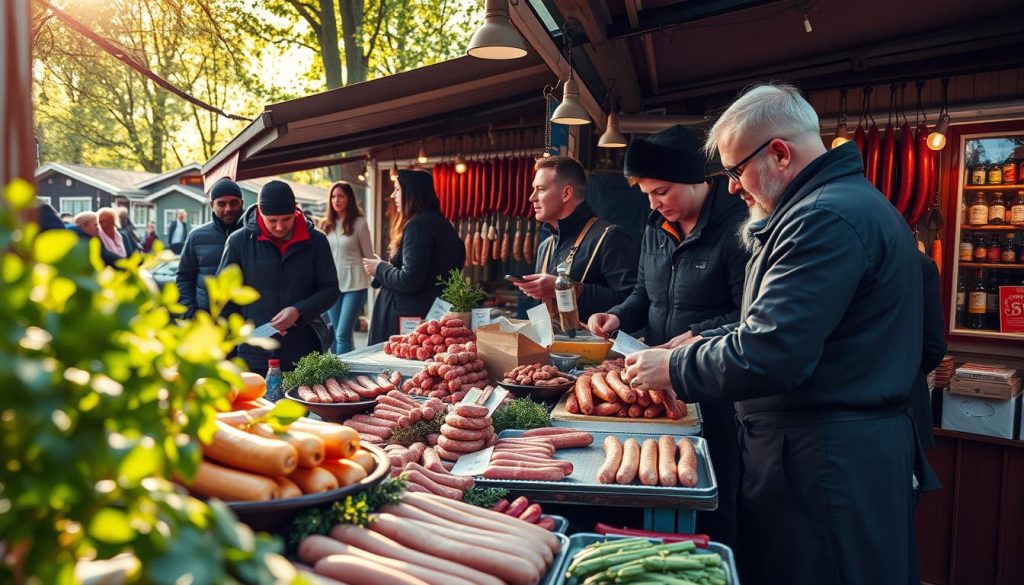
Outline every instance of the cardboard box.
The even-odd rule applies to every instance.
[[[551,347],[551,353],[565,353],[579,355],[582,359],[597,362],[601,362],[605,360],[612,345],[612,342],[605,340],[587,340],[571,341],[555,340]]]
[[[1021,378],[1015,377],[1001,381],[991,381],[966,378],[957,375],[951,380],[949,388],[952,393],[957,395],[976,396],[997,399],[1008,400],[1021,393]]]
[[[520,365],[538,363],[548,363],[550,356],[549,350],[521,333],[502,331],[500,325],[496,323],[479,327],[476,333],[477,339],[478,356],[484,363],[488,375],[491,380],[501,380],[505,372],[509,371]]]
[[[1018,439],[1021,422],[1021,398],[1019,394],[1012,399],[1006,400],[967,396],[954,394],[947,390],[943,390],[942,428],[950,430],[1009,439]]]

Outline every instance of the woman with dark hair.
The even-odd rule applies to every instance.
[[[365,270],[373,279],[372,286],[381,288],[374,309],[369,334],[370,345],[387,341],[390,336],[399,333],[399,319],[406,317],[424,318],[442,289],[437,283],[437,278],[453,269],[462,269],[465,261],[465,249],[451,223],[441,215],[431,175],[424,171],[400,170],[392,197],[398,212],[392,225],[389,250],[390,262],[383,261],[378,257],[362,260]]]
[[[330,187],[326,217],[320,223],[319,227],[326,234],[337,273],[341,295],[327,313],[334,328],[335,339],[333,349],[335,354],[343,354],[354,350],[353,333],[356,322],[366,302],[369,280],[360,263],[364,258],[373,258],[374,254],[368,225],[350,184],[340,180]]]

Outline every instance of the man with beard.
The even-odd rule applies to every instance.
[[[734,400],[740,427],[742,462],[738,500],[738,559],[747,584],[786,583],[801,585],[907,583],[909,574],[911,485],[916,439],[906,405],[922,356],[922,275],[915,243],[901,215],[863,176],[862,160],[854,143],[825,151],[816,113],[793,86],[762,85],[750,89],[728,108],[711,130],[705,145],[706,152],[719,151],[732,192],[740,194],[752,212],[747,228],[751,250],[738,325],[723,335],[704,338],[674,350],[651,349],[627,358],[627,377],[646,387],[671,386],[685,401]]]
[[[208,294],[205,288],[205,276],[213,276],[217,271],[228,236],[241,226],[240,220],[242,212],[242,195],[239,186],[229,178],[225,177],[218,180],[210,190],[209,195],[213,217],[211,221],[192,231],[188,236],[181,251],[176,278],[180,304],[186,307],[185,318],[192,318],[197,310],[209,310]]]
[[[706,159],[694,134],[678,124],[647,139],[634,139],[626,152],[623,173],[648,196],[652,211],[642,239],[636,286],[626,300],[605,312],[592,315],[587,325],[594,334],[606,338],[619,328],[630,333],[645,327],[646,344],[664,348],[676,348],[695,336],[738,320],[748,253],[736,234],[748,215],[744,203],[729,193],[727,177],[704,178]],[[698,514],[697,530],[731,547],[735,546],[735,498],[739,465],[735,410],[730,402],[713,401],[700,404],[703,426],[719,487],[719,509]]]

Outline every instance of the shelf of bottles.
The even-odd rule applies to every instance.
[[[1003,286],[1024,286],[1024,133],[1012,134],[963,136],[960,145],[962,149],[960,176],[959,206],[961,211],[957,224],[958,253],[954,263],[954,280],[955,284],[951,333],[965,336],[998,339],[1024,339],[1024,334],[1000,331],[999,314],[999,288]]]

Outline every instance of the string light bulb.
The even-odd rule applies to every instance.
[[[946,145],[951,119],[948,113],[947,103],[949,78],[947,77],[942,79],[942,104],[940,117],[934,129],[928,136],[926,142],[929,149],[936,151],[942,150]]]
[[[455,171],[459,174],[464,174],[467,170],[467,163],[461,152],[456,155],[455,161]]]
[[[425,148],[425,145],[423,141],[421,141],[419,149],[417,158],[417,162],[422,165],[427,163],[428,159]]]

